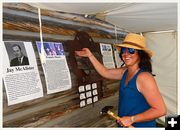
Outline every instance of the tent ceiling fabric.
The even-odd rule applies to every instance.
[[[35,3],[31,3],[30,5],[41,8],[59,11],[71,13],[82,14],[94,15],[99,14],[104,15],[104,19],[108,22],[115,25],[120,28],[125,29],[132,32],[143,32],[156,31],[177,30],[177,3]]]

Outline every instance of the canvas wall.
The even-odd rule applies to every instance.
[[[153,57],[152,58],[152,62],[153,70],[154,74],[156,74],[155,78],[157,82],[159,88],[167,107],[168,113],[166,114],[171,115],[177,114],[177,69],[177,33],[175,32],[164,32],[162,33],[145,33],[144,36],[146,37],[147,41],[148,48],[150,48],[154,53]]]

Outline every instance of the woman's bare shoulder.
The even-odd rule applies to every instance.
[[[138,77],[141,81],[142,78],[142,80],[147,79],[154,79],[154,78],[151,73],[147,72],[141,72],[138,76]]]
[[[147,90],[151,90],[156,88],[157,86],[156,82],[154,78],[151,73],[147,72],[141,72],[138,76],[137,81],[138,87],[140,91]]]

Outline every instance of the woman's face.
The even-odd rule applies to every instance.
[[[124,62],[127,67],[132,66],[136,64],[138,64],[140,59],[139,58],[138,51],[134,49],[130,48],[123,48],[121,49],[122,57],[122,58]]]

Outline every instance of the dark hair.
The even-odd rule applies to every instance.
[[[13,43],[12,48],[16,46],[21,50],[21,49],[20,45],[16,44],[14,44]]]
[[[154,76],[156,75],[152,74],[152,69],[151,58],[148,54],[147,52],[146,54],[146,52],[142,50],[138,50],[138,54],[140,58],[139,67],[140,68],[145,72],[149,72],[150,73]],[[123,61],[123,65],[122,63],[121,67],[125,64],[122,58],[122,53],[119,54],[119,55],[121,59]]]

